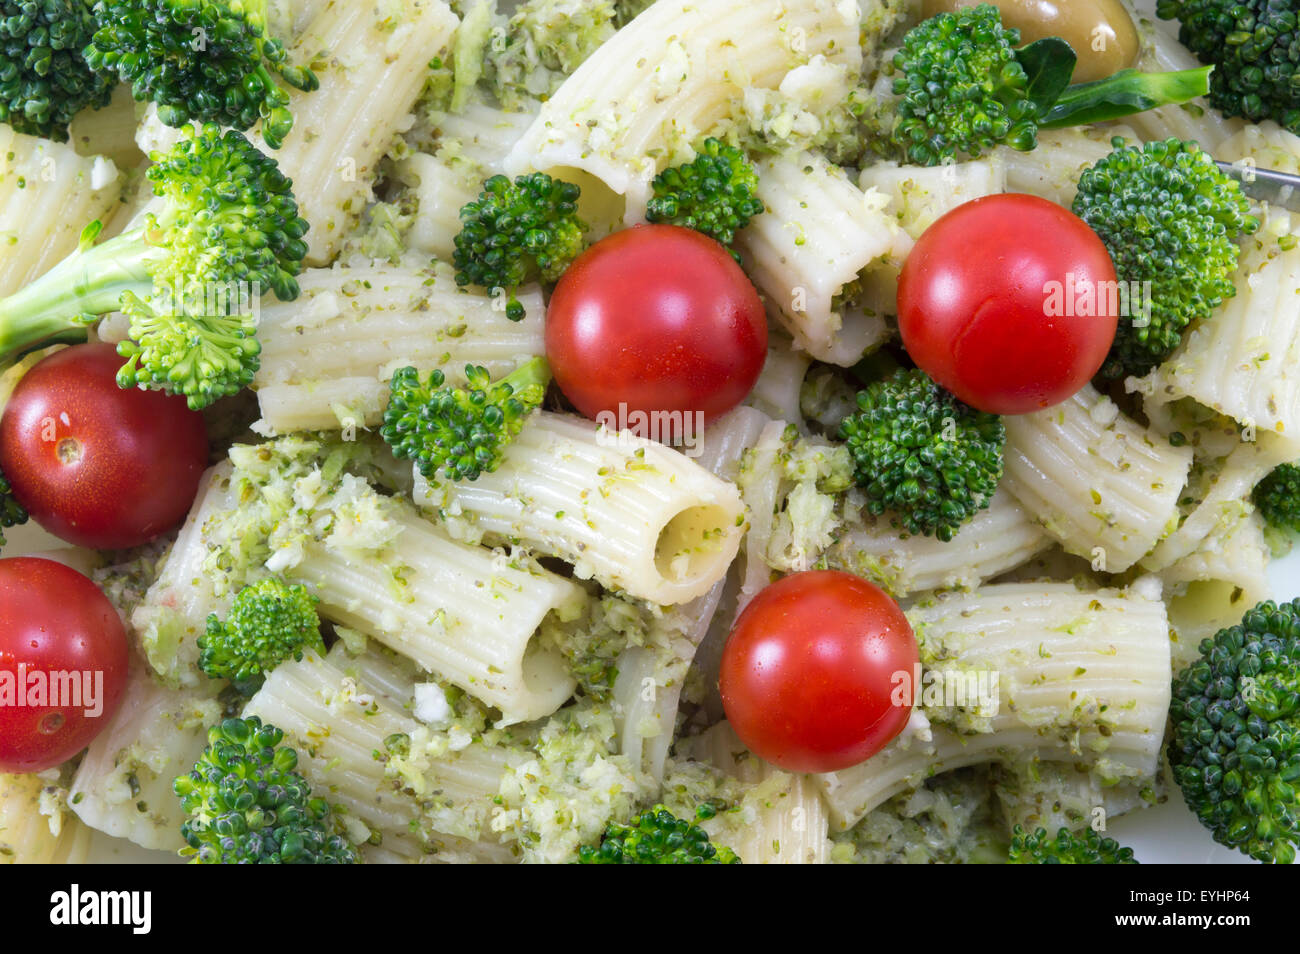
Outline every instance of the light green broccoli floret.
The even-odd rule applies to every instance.
[[[276,577],[269,577],[240,590],[224,622],[215,614],[209,615],[205,634],[198,639],[200,668],[212,679],[229,679],[242,694],[251,695],[261,686],[267,675],[281,663],[291,659],[300,661],[308,648],[325,653],[316,608],[317,600],[302,585],[291,585]]]

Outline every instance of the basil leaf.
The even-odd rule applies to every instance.
[[[1048,37],[1030,44],[1016,51],[1016,57],[1028,77],[1027,97],[1037,106],[1038,116],[1046,115],[1069,85],[1077,60],[1075,52],[1067,41],[1058,37]]]

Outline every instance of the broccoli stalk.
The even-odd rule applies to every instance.
[[[0,472],[0,548],[5,544],[4,529],[20,525],[26,522],[28,516],[25,510],[12,495],[12,488],[2,472]]]
[[[730,848],[713,846],[706,832],[697,825],[674,816],[664,805],[659,804],[644,812],[630,826],[612,822],[607,827],[598,846],[581,846],[577,863],[584,864],[737,864],[741,861]],[[697,807],[697,818],[703,820],[714,817],[715,811],[709,804]]]
[[[667,169],[654,179],[652,184],[653,196],[647,204],[646,220],[655,223],[669,223],[700,231],[726,246],[733,244],[736,232],[746,226],[750,219],[765,212],[764,202],[755,195],[758,183],[758,172],[741,150],[711,138],[704,142],[698,155],[690,162]]]
[[[358,860],[354,847],[335,830],[334,810],[324,799],[312,798],[309,783],[296,770],[298,758],[296,750],[282,744],[285,733],[253,716],[247,719],[229,718],[208,731],[209,744],[191,772],[176,779],[173,788],[189,817],[180,830],[188,846],[180,853],[196,864],[352,864]]]
[[[389,404],[380,433],[399,459],[413,460],[425,478],[433,478],[440,470],[448,481],[475,480],[484,472],[495,472],[508,445],[520,432],[527,417],[542,403],[552,374],[545,359],[535,357],[495,384],[484,367],[466,367],[467,388],[449,387],[441,370],[433,370],[424,384],[412,366],[394,372]]]
[[[51,340],[81,330],[98,316],[121,309],[130,319],[130,339],[118,346],[127,361],[117,377],[120,387],[143,386],[185,395],[196,410],[247,386],[259,366],[259,346],[255,336],[255,300],[266,289],[285,301],[296,298],[308,224],[299,216],[290,181],[239,133],[208,125],[199,130],[187,127],[171,151],[155,154],[147,175],[164,206],[142,227],[95,245],[100,223],[85,228],[79,249],[39,279],[0,302],[0,363]]]
[[[132,84],[134,98],[153,101],[164,124],[181,127],[193,122],[213,122],[246,132],[261,119],[263,140],[275,150],[294,125],[287,93],[277,84],[274,73],[295,88],[309,92],[320,85],[312,70],[289,64],[283,43],[267,35],[267,0],[99,0],[94,11],[99,26],[86,51],[87,63],[96,71],[119,74],[122,82]]]
[[[1300,797],[1295,786],[1300,777],[1300,598],[1287,603],[1262,602],[1246,613],[1240,624],[1224,629],[1200,644],[1200,657],[1174,678],[1170,712],[1174,733],[1168,752],[1173,774],[1189,807],[1218,842],[1237,849],[1258,861],[1291,864],[1300,838]]]
[[[586,226],[577,215],[578,186],[555,179],[541,172],[517,177],[513,182],[500,174],[485,181],[480,196],[460,209],[462,228],[455,238],[454,262],[458,286],[474,284],[508,296],[506,316],[517,322],[526,315],[514,295],[516,287],[535,277],[555,282],[584,247]]]
[[[1210,102],[1228,117],[1241,116],[1253,121],[1271,119],[1294,133],[1300,134],[1300,22],[1294,0],[1158,0],[1156,11],[1159,18],[1180,20],[1179,40],[1203,62],[1216,66],[1211,77]]]
[[[1118,332],[1100,375],[1104,380],[1145,373],[1166,358],[1180,343],[1185,327],[1208,317],[1225,299],[1236,295],[1232,277],[1240,259],[1237,239],[1259,227],[1237,182],[1228,177],[1197,144],[1174,139],[1152,142],[1141,147],[1126,146],[1117,138],[1114,151],[1081,174],[1072,210],[1098,234],[1110,253],[1121,283],[1150,283],[1149,314],[1120,316]]]
[[[1041,827],[1030,833],[1025,831],[1021,825],[1015,825],[1008,857],[1009,864],[1137,864],[1132,849],[1120,846],[1114,839],[1103,837],[1089,827],[1078,834],[1063,826],[1053,838]]]
[[[317,601],[302,585],[290,585],[272,576],[245,587],[236,597],[224,623],[215,613],[208,616],[205,634],[197,640],[200,651],[199,666],[210,678],[227,678],[241,695],[251,695],[259,689],[269,673],[289,658],[300,661],[308,647],[323,655],[325,651],[315,606]]]
[[[1078,57],[1063,38],[1049,37],[1019,49],[1020,31],[1003,27],[997,7],[986,3],[929,18],[908,32],[892,62],[897,121],[888,134],[888,151],[902,153],[909,161],[926,167],[954,161],[960,156],[976,157],[999,144],[1028,152],[1036,147],[1038,130],[1111,120],[1168,104],[1182,103],[1208,93],[1210,68],[1159,74],[1125,70],[1103,80],[1072,86],[1068,85]]]
[[[856,395],[859,412],[844,419],[839,432],[853,458],[856,483],[866,491],[869,512],[878,515],[891,511],[900,517],[906,530],[950,541],[959,528],[987,506],[1002,476],[1005,428],[1000,417],[969,407],[941,388],[920,370],[900,370],[888,379],[874,383]]]
[[[0,0],[0,119],[19,132],[67,142],[69,122],[81,109],[105,107],[111,97],[112,83],[89,67],[82,53],[96,27],[87,0]]]
[[[1252,493],[1253,502],[1268,525],[1279,530],[1300,533],[1300,462],[1280,465],[1259,482]]]

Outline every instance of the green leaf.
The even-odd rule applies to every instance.
[[[1077,62],[1077,55],[1068,42],[1059,37],[1047,37],[1030,44],[1016,51],[1016,58],[1025,72],[1028,80],[1027,93],[1029,98],[1038,108],[1038,114],[1042,116],[1048,113],[1068,86]]]
[[[1069,87],[1039,124],[1042,129],[1063,128],[1117,119],[1166,105],[1184,103],[1209,93],[1209,79],[1213,66],[1190,70],[1161,73],[1145,73],[1132,69],[1123,70],[1105,79]]]

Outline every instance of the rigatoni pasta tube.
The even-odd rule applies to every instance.
[[[350,423],[357,427],[378,425],[387,404],[392,371],[407,365],[423,374],[440,367],[453,385],[463,382],[466,364],[484,366],[494,378],[506,375],[524,360],[544,353],[541,290],[532,285],[516,292],[529,320],[513,322],[490,296],[458,290],[450,270],[402,268],[378,264],[370,266],[307,270],[300,278],[301,295],[295,302],[264,304],[257,331],[262,347],[261,368],[254,380],[265,430],[278,434],[304,430],[338,430]]]
[[[506,752],[473,745],[429,766],[428,785],[404,785],[389,777],[384,756],[395,737],[412,738],[421,727],[396,700],[385,697],[367,677],[368,657],[350,658],[339,642],[324,659],[309,651],[301,661],[289,661],[276,668],[245,708],[244,716],[255,715],[283,730],[299,753],[298,769],[318,792],[369,828],[383,848],[397,860],[468,852],[478,860],[487,860],[499,846],[483,845],[483,852],[475,851],[474,827],[485,824],[506,763]],[[461,809],[455,833],[439,831],[429,812],[441,800]]]
[[[895,275],[913,242],[899,226],[895,215],[887,211],[891,198],[877,191],[863,192],[842,171],[818,155],[798,154],[759,161],[758,196],[768,209],[737,234],[737,244],[753,281],[766,298],[770,310],[795,339],[796,346],[816,359],[839,365],[851,365],[888,336],[883,311],[839,298],[846,287],[878,270]]]
[[[391,547],[369,559],[353,559],[349,554],[314,541],[305,542],[300,561],[284,569],[286,578],[306,585],[320,600],[320,614],[370,636],[502,712],[504,723],[536,720],[552,713],[570,697],[576,683],[557,654],[538,650],[532,639],[549,612],[569,621],[579,616],[587,596],[583,588],[554,574],[487,549],[452,541],[417,514],[409,502],[390,499],[388,516],[399,528]]]
[[[573,416],[539,412],[529,419],[518,438],[508,446],[499,469],[474,481],[456,483],[417,476],[416,502],[455,535],[480,536],[486,541],[517,543],[572,563],[577,576],[661,605],[682,603],[704,594],[722,577],[737,552],[744,529],[744,511],[736,486],[715,476],[676,450],[622,431],[608,430]]]
[[[935,774],[982,762],[1064,761],[1088,766],[1105,784],[1156,776],[1170,696],[1170,646],[1168,621],[1158,582],[1148,578],[1125,590],[1080,590],[1067,583],[996,584],[968,593],[951,593],[917,605],[907,613],[918,636],[926,671],[942,672],[945,686],[950,672],[968,686],[971,676],[987,675],[987,684],[996,688],[996,712],[981,712],[944,698],[933,708],[923,696],[912,723],[925,714],[920,732],[912,725],[884,749],[858,766],[817,777],[828,801],[833,825],[843,831],[891,796],[917,786]]]
[[[687,153],[694,142],[730,116],[745,89],[776,89],[787,73],[818,55],[856,71],[861,63],[858,4],[820,0],[660,0],[599,47],[543,105],[539,116],[507,156],[505,168],[511,176],[535,170],[563,175],[565,169],[583,170],[626,201],[628,219],[635,221],[643,213],[654,175],[676,155]]]
[[[1125,416],[1110,399],[1088,385],[1062,404],[1036,413],[1005,418],[1007,433],[1003,487],[1068,551],[1094,562],[1096,569],[1112,573],[1122,572],[1133,565],[1177,525],[1179,496],[1185,486],[1192,460],[1191,447],[1173,447],[1165,437]]]
[[[122,182],[115,164],[106,158],[79,156],[73,146],[16,133],[7,124],[0,124],[0,296],[11,294],[38,277],[76,250],[83,227],[97,219],[107,222],[119,205]]]
[[[395,135],[402,131],[424,87],[429,61],[447,46],[459,21],[444,0],[402,0],[382,5],[336,1],[325,5],[288,51],[292,62],[311,67],[320,81],[318,90],[290,94],[295,125],[279,150],[271,151],[284,173],[292,179],[301,214],[310,222],[308,264],[328,264],[370,200],[379,165]]]

